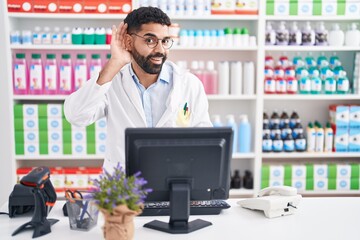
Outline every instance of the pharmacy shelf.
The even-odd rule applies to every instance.
[[[69,95],[14,95],[13,98],[13,100],[24,101],[49,101],[54,100],[58,101],[62,100],[61,101],[65,100],[65,98]]]
[[[98,19],[112,19],[117,20],[126,18],[126,14],[72,14],[50,13],[8,13],[9,18],[19,18],[42,19]],[[172,21],[177,20],[194,20],[198,21],[219,20],[228,20],[235,21],[242,20],[246,21],[253,20],[255,21],[259,19],[258,15],[241,15],[229,14],[225,15],[219,14],[219,15],[185,16],[180,16],[174,15],[176,16],[168,15]]]
[[[256,95],[207,95],[208,100],[216,101],[221,100],[256,100]]]
[[[28,161],[26,160],[32,161],[36,160],[40,161],[49,160],[70,160],[68,161],[75,160],[102,160],[104,159],[104,155],[38,155],[30,156],[22,155],[18,155],[14,158],[19,161],[22,160]]]
[[[335,22],[342,21],[360,21],[360,16],[265,16],[265,20],[270,21],[282,21],[286,20],[287,22],[290,21],[337,21]]]
[[[171,49],[171,51],[176,50],[182,50],[195,51],[257,51],[259,47],[255,46],[239,47],[203,47],[199,46],[193,47],[173,46]]]
[[[300,52],[308,52],[325,51],[323,52],[332,51],[330,52],[339,51],[360,51],[360,46],[285,46],[276,45],[272,46],[265,46],[265,51],[278,52],[289,52],[293,51]]]
[[[287,100],[285,101],[292,100],[296,101],[301,100],[311,100],[309,101],[315,100],[324,101],[345,100],[358,100],[360,99],[360,95],[350,94],[330,94],[332,95],[322,94],[317,95],[315,94],[285,94],[281,95],[277,94],[264,94],[264,100],[277,100],[275,101],[282,100]]]
[[[255,192],[254,191],[253,189],[246,189],[242,188],[240,189],[230,189],[229,196],[230,194],[230,198],[249,197],[253,197]]]
[[[236,153],[232,155],[232,159],[250,159],[255,158],[255,153]]]
[[[325,190],[321,191],[299,191],[298,193],[302,195],[303,196],[310,196],[308,197],[315,196],[325,196],[323,197],[330,196],[346,196],[355,195],[359,196],[360,195],[360,191],[358,190],[349,190],[345,191],[339,190],[328,190],[324,191]]]
[[[282,152],[280,153],[262,153],[262,158],[265,159],[293,159],[297,158],[308,159],[318,159],[323,158],[321,159],[338,158],[351,158],[353,159],[360,158],[360,153],[356,152],[343,152],[345,153],[339,152],[318,153],[311,153],[305,152],[301,153],[297,152],[293,152],[289,153]]]

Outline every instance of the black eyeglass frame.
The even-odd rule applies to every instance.
[[[146,37],[138,35],[139,34],[133,33],[128,34],[131,36],[134,35],[143,39],[144,39],[147,46],[152,49],[156,48],[158,45],[161,39],[162,47],[166,49],[170,49],[173,45],[174,41],[171,37],[166,37],[162,39],[157,38],[156,36],[146,36]],[[147,40],[152,38],[157,40],[154,46],[149,46],[153,43],[148,43]],[[171,44],[170,45],[169,47],[166,47],[166,43],[164,43],[165,40],[169,40]]]

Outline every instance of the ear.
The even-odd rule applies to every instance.
[[[133,39],[129,34],[125,34],[125,37],[124,42],[126,50],[131,51],[133,47]]]

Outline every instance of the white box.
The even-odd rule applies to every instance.
[[[95,142],[98,143],[102,143],[106,142],[107,133],[104,131],[96,131],[95,138]]]
[[[306,166],[304,165],[292,165],[292,177],[293,181],[295,179],[305,179],[306,177]]]
[[[275,0],[274,3],[274,15],[277,16],[288,16],[290,12],[290,4],[289,0]]]
[[[39,155],[39,144],[37,143],[25,143],[24,146],[25,150],[24,148],[24,154],[27,155],[35,156]]]
[[[106,131],[107,125],[107,123],[106,118],[102,118],[95,122],[95,131]]]
[[[23,116],[24,120],[26,118],[38,118],[38,105],[36,104],[23,104]]]
[[[50,118],[62,118],[62,104],[47,104],[47,117]]]
[[[337,179],[350,179],[351,177],[351,166],[347,164],[337,164],[336,167],[337,171],[336,176]]]
[[[350,190],[350,179],[337,179],[336,182],[336,190]]]
[[[76,142],[72,142],[72,154],[75,155],[86,155],[87,153],[86,143]]]
[[[349,134],[349,140],[348,151],[351,152],[360,152],[360,130],[358,129],[354,130],[350,129]]]
[[[336,132],[334,136],[334,144],[335,152],[348,152],[349,142],[349,134],[348,130],[340,131],[341,130],[337,131]]]
[[[278,186],[283,186],[284,184],[284,180],[282,179],[271,179],[269,182],[269,187]]]
[[[86,131],[84,130],[75,130],[73,128],[71,133],[72,135],[72,143],[86,143]]]
[[[328,179],[323,178],[319,178],[319,179],[314,178],[314,190],[321,191],[327,191],[328,189]]]
[[[24,143],[38,143],[39,141],[39,132],[36,130],[27,130],[25,131],[24,132]]]
[[[38,124],[39,126],[38,118],[24,118],[23,120],[24,128],[25,132],[27,130],[38,130],[39,128]]]
[[[345,7],[345,15],[348,16],[354,16],[358,17],[360,14],[360,3],[358,2],[353,1],[349,0],[347,0],[345,4],[346,4]]]
[[[306,179],[292,179],[292,187],[294,187],[299,191],[305,191],[306,189]]]
[[[325,164],[314,164],[314,180],[315,178],[317,179],[326,178],[327,180],[328,174],[328,166]]]
[[[299,1],[298,4],[298,15],[301,16],[312,16],[313,14],[313,2],[311,1]]]
[[[49,143],[48,145],[48,149],[49,155],[63,155],[63,144],[61,143],[56,143],[52,142],[54,143]]]
[[[269,174],[270,181],[274,179],[279,179],[283,180],[284,178],[284,166],[276,166],[272,165],[271,167],[270,165],[270,176]]]
[[[96,154],[105,154],[106,147],[106,143],[105,142],[99,143],[97,141],[96,146]]]
[[[337,15],[337,4],[336,0],[332,1],[322,1],[322,16],[333,16]]]
[[[48,126],[48,131],[62,131],[62,119],[60,118],[61,119],[55,118],[50,118],[47,120]]]
[[[52,131],[48,131],[48,143],[62,143],[63,141],[63,135],[62,131],[58,131],[50,130]]]

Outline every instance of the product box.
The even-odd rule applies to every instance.
[[[38,143],[39,141],[39,131],[35,130],[25,130],[24,133],[24,143]]]
[[[83,0],[58,0],[58,3],[59,13],[82,13],[83,11]]]
[[[54,142],[49,142],[48,145],[48,154],[51,155],[63,155],[63,144],[59,142],[58,143]]]
[[[102,168],[93,168],[89,167],[85,170],[87,170],[88,176],[88,188],[93,188],[94,186],[94,181],[95,179],[99,179],[99,178],[102,173]]]
[[[39,155],[39,144],[37,143],[24,143],[24,154],[27,155],[31,156],[35,156]]]
[[[299,191],[297,192],[305,191],[306,189],[306,179],[294,179],[292,180],[292,184],[291,186],[296,188]]]
[[[299,1],[298,4],[298,15],[301,16],[309,16],[313,15],[313,2],[308,0],[303,0],[305,1]]]
[[[62,131],[51,130],[53,131],[48,131],[48,143],[61,143],[63,142],[62,133],[63,135]]]
[[[271,179],[269,182],[269,187],[279,186],[283,186],[284,184],[284,180],[282,179]]]
[[[331,124],[336,126],[336,129],[340,129],[345,130],[349,128],[350,116],[350,108],[349,106],[341,105],[331,105],[329,106],[330,114],[330,120]]]
[[[130,0],[108,0],[108,13],[112,13],[125,14],[129,13],[132,9],[132,1]]]
[[[337,152],[348,152],[349,142],[349,133],[347,129],[343,130],[342,129],[340,130],[336,128],[333,127],[335,126],[332,126],[334,131],[334,151]]]
[[[106,132],[102,132],[102,131],[100,132],[96,132],[95,137],[95,142],[98,143],[105,143],[106,141]]]
[[[324,191],[328,190],[328,179],[326,178],[314,178],[314,190],[317,191]]]
[[[88,175],[86,169],[82,167],[77,167],[79,168],[64,168],[65,178],[65,189],[84,190],[86,190],[88,186]]]
[[[72,126],[72,130],[71,133],[72,137],[71,139],[72,143],[86,143],[86,129],[81,127],[76,127]]]
[[[258,0],[241,0],[243,1],[237,0],[236,2],[235,9],[235,13],[238,14],[255,15],[259,14],[258,13]]]
[[[106,149],[106,145],[105,142],[103,143],[100,142],[99,144],[97,141],[96,146],[96,154],[105,154]]]
[[[47,117],[48,119],[53,118],[62,118],[62,104],[47,104]]]
[[[313,178],[315,179],[319,179],[324,178],[324,179],[328,178],[328,165],[326,164],[314,164],[313,167],[314,171],[314,175]]]
[[[235,14],[235,1],[231,0],[211,0],[211,14]]]
[[[33,12],[40,13],[54,13],[58,11],[58,7],[57,2],[56,0],[32,0],[33,6]]]
[[[38,118],[24,118],[23,121],[23,128],[25,131],[28,130],[38,130],[39,128],[39,122]]]
[[[47,128],[49,132],[52,131],[61,131],[63,130],[62,125],[63,120],[60,118],[48,118],[47,124]]]
[[[278,165],[272,165],[271,167],[270,165],[269,171],[270,169],[269,176],[270,181],[274,179],[279,179],[283,180],[284,178],[284,166]]]
[[[7,0],[7,4],[8,12],[32,12],[33,9],[32,0],[25,1],[23,0]]]
[[[336,182],[336,190],[350,190],[350,179],[337,179]]]
[[[350,152],[360,152],[360,129],[350,129],[349,133],[349,137],[348,150]]]
[[[87,0],[82,4],[84,4],[83,9],[84,13],[106,13],[107,11],[107,1],[105,0]]]
[[[36,104],[24,104],[22,105],[23,113],[23,118],[38,118],[39,114],[38,116],[38,105]]]
[[[350,130],[353,129],[355,129],[360,130],[360,106],[358,105],[351,105],[349,108],[349,126]]]
[[[296,180],[301,179],[306,179],[306,166],[304,165],[292,165],[292,177],[293,181],[295,178]]]
[[[95,123],[95,131],[106,131],[107,127],[107,123],[105,118],[104,118],[97,120]]]
[[[338,4],[338,1],[336,0],[330,0],[326,1],[322,1],[322,16],[336,16],[337,14]],[[344,3],[339,3],[340,4],[344,5]]]
[[[61,167],[53,167],[55,168],[50,168],[50,177],[52,184],[54,187],[56,192],[64,192],[65,182],[65,178],[64,169]]]
[[[350,179],[351,177],[351,171],[352,173],[351,165],[349,164],[336,164],[336,179]]]
[[[86,155],[87,153],[87,147],[85,141],[84,143],[80,142],[73,142],[72,145],[72,154],[75,155]]]
[[[358,17],[360,14],[360,2],[356,0],[346,0],[345,7],[345,15],[348,16],[354,16]]]

